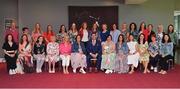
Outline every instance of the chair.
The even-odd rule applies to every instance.
[[[172,69],[174,67],[174,63],[173,59],[169,59],[168,61],[167,59],[168,66],[168,70]]]

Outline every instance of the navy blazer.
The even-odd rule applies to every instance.
[[[76,53],[79,52],[79,46],[77,42],[75,42],[77,41],[73,42],[72,47],[72,53]],[[80,44],[80,45],[84,54],[86,54],[86,50],[84,45],[81,41]]]
[[[101,55],[102,53],[102,49],[101,42],[97,40],[96,39],[96,43],[93,47],[92,40],[89,40],[87,44],[87,53],[98,53],[98,55]]]

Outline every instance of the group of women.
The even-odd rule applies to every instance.
[[[48,62],[48,67],[49,73],[55,73],[55,68],[56,62],[62,61],[63,73],[65,74],[69,74],[69,66],[72,65],[73,73],[77,73],[78,68],[80,73],[85,74],[87,71],[90,72],[94,71],[95,72],[103,71],[107,74],[115,72],[120,73],[127,73],[132,74],[139,65],[139,64],[143,64],[143,73],[150,73],[150,70],[157,72],[161,74],[166,74],[168,69],[168,60],[173,58],[173,64],[175,59],[175,46],[177,41],[177,37],[172,24],[167,27],[167,32],[168,33],[164,32],[163,25],[158,25],[157,31],[153,30],[153,25],[149,24],[147,27],[144,21],[140,24],[139,31],[135,22],[130,23],[129,28],[127,28],[127,24],[123,23],[119,31],[116,24],[112,24],[111,29],[108,29],[107,24],[103,24],[99,27],[96,23],[93,24],[91,30],[86,22],[82,23],[82,25],[78,31],[76,24],[72,23],[69,30],[66,29],[65,25],[61,25],[58,34],[55,34],[52,25],[47,25],[47,30],[43,33],[39,23],[35,24],[34,31],[33,29],[32,34],[29,33],[29,29],[25,26],[22,30],[22,35],[19,41],[19,32],[17,31],[15,22],[13,22],[11,27],[5,31],[5,41],[2,48],[3,48],[5,54],[5,58],[7,65],[7,69],[10,75],[18,73],[23,74],[30,71],[32,72],[35,67],[37,73],[41,73],[44,64]]]

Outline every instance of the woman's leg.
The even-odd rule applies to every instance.
[[[51,68],[51,61],[49,59],[48,63],[49,65],[49,73],[53,72],[52,71]]]

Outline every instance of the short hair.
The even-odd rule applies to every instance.
[[[22,29],[23,33],[26,29],[30,29],[27,27],[23,27]]]

